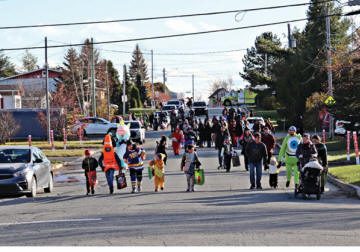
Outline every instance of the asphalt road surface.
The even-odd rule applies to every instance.
[[[332,185],[328,185],[328,190],[319,202],[314,198],[306,200],[294,198],[292,190],[284,189],[285,175],[283,170],[279,178],[280,188],[276,190],[268,189],[268,175],[264,174],[262,181],[264,190],[260,191],[249,191],[249,177],[243,166],[235,168],[229,174],[217,169],[217,156],[213,149],[199,150],[200,159],[206,172],[206,185],[196,187],[193,193],[186,193],[186,179],[179,167],[181,157],[174,157],[169,149],[170,156],[166,170],[166,187],[164,192],[153,193],[153,181],[148,179],[144,171],[143,193],[131,194],[129,187],[109,196],[104,174],[100,170],[98,174],[99,182],[94,196],[85,196],[85,179],[79,163],[68,167],[56,174],[55,192],[51,194],[41,194],[33,200],[25,197],[0,199],[0,245],[45,245],[49,246],[72,245],[180,245],[184,246],[193,245],[354,245],[360,246],[360,205],[358,199],[348,197]],[[148,138],[145,147],[151,158],[155,139]],[[149,132],[147,136],[158,137],[165,132],[153,133]]]

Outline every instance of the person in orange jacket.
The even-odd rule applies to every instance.
[[[113,182],[114,178],[114,174],[116,170],[120,172],[123,167],[121,167],[121,162],[119,157],[116,153],[112,144],[111,135],[107,134],[104,139],[104,143],[103,150],[99,159],[99,164],[102,169],[105,173],[110,192],[110,194],[113,194],[114,190]]]
[[[182,130],[181,130],[178,125],[175,130],[172,134],[172,144],[174,155],[180,155],[181,144],[184,140],[184,136]]]

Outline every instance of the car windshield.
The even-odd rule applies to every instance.
[[[175,106],[163,106],[163,110],[170,110],[175,109]]]
[[[193,106],[206,106],[206,103],[204,102],[195,102],[194,101]]]
[[[12,149],[8,148],[10,149],[1,149],[0,152],[0,163],[29,163],[31,159],[31,154],[30,149]]]
[[[178,101],[169,101],[168,100],[167,105],[178,105],[181,103]]]
[[[140,128],[140,123],[138,122],[130,122],[130,129],[136,129]],[[125,122],[126,126],[129,122]]]

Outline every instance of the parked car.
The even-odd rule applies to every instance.
[[[144,143],[145,141],[145,130],[140,121],[125,121],[126,126],[127,125],[130,124],[130,139],[136,142],[140,142],[140,141]]]
[[[202,115],[207,115],[207,107],[206,102],[202,101],[195,101],[194,103],[193,101],[192,109],[194,110],[195,116]]]
[[[83,132],[84,136],[93,135],[104,135],[111,131],[116,131],[117,125],[116,123],[112,123],[106,120],[106,119],[95,117],[87,117],[79,120],[71,129],[72,133],[76,134],[79,128],[79,127],[83,127]]]
[[[347,134],[347,131],[350,131],[351,133],[355,131],[359,136],[360,134],[360,119],[359,117],[349,116],[345,118],[343,119],[345,120],[336,120],[335,125],[335,129],[334,131],[335,135],[339,135],[344,136]]]
[[[255,122],[260,121],[260,124],[263,126],[265,126],[265,122],[263,118],[264,117],[248,117],[247,120],[248,124],[248,128],[251,130],[252,130],[255,123]]]
[[[174,110],[177,116],[178,112],[177,107],[174,105],[165,105],[162,107],[162,111],[167,112],[168,115],[170,115],[170,113]]]
[[[43,189],[45,193],[49,193],[53,191],[53,174],[50,162],[41,150],[35,147],[21,146],[4,146],[0,148],[0,195],[25,195],[28,197],[35,197],[39,189]]]
[[[182,101],[178,100],[170,100],[165,104],[168,105],[175,105],[177,110],[178,109],[181,107],[185,108],[184,107],[184,105]]]

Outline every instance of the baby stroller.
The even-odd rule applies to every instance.
[[[302,193],[303,198],[306,199],[312,194],[315,194],[317,200],[320,200],[321,196],[321,175],[323,171],[323,168],[317,160],[310,160],[308,163],[303,166],[300,170],[300,183],[299,188],[295,189],[295,197],[300,193]]]

